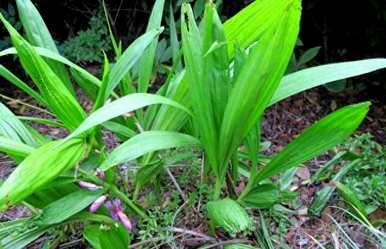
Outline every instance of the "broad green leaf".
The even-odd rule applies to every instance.
[[[95,191],[91,191],[86,189],[83,189],[65,196],[50,204],[43,209],[41,214],[36,219],[37,224],[44,226],[49,225],[57,224],[64,221],[74,215],[81,211],[87,207],[94,202],[97,198],[103,194],[102,190]]]
[[[39,89],[42,96],[45,100],[48,106],[55,114],[60,119],[61,119],[68,129],[73,130],[82,122],[86,115],[84,111],[73,95],[66,87],[59,77],[55,73],[42,58],[38,55],[33,47],[19,35],[17,31],[6,21],[2,15],[0,15],[1,20],[7,29],[11,36],[12,42],[18,52],[18,56],[23,67],[31,77]]]
[[[139,65],[138,92],[147,92],[152,75],[153,71],[153,66],[157,47],[158,43],[158,37],[155,37],[154,39],[144,52],[140,60]],[[165,0],[157,0],[154,4],[147,27],[146,32],[156,29],[161,29],[161,24],[163,13],[165,2]]]
[[[286,9],[280,13],[281,16],[278,20],[271,24],[269,29],[251,50],[235,80],[226,108],[220,132],[219,141],[219,157],[220,167],[218,170],[221,175],[225,177],[226,168],[222,165],[226,165],[230,156],[237,148],[246,137],[250,130],[255,126],[276,90],[285,71],[293,51],[299,30],[300,16],[300,1],[296,0],[292,1],[286,1]]]
[[[114,89],[124,77],[128,74],[130,70],[138,61],[142,57],[143,52],[162,31],[164,29],[158,29],[149,31],[135,40],[124,52],[119,58],[112,68],[110,73],[109,82],[106,88],[105,97],[105,101],[110,95]]]
[[[368,59],[366,60],[361,60],[357,61],[336,63],[319,66],[306,69],[287,75],[283,78],[270,103],[271,105],[280,101],[288,97],[309,89],[332,82],[344,79],[361,75],[381,69],[386,68],[386,59]]]
[[[84,236],[88,242],[92,245],[94,249],[127,249],[129,245],[130,241],[129,235],[127,230],[121,225],[117,226],[95,225],[87,225],[84,230]]]
[[[35,46],[42,47],[52,51],[53,52],[59,54],[55,42],[52,37],[48,29],[38,11],[30,0],[17,0],[16,2],[19,14],[20,19],[27,36],[28,41]],[[49,60],[45,60],[52,69],[65,84],[69,91],[74,94],[74,91],[69,77],[67,71],[64,66],[59,63]]]
[[[13,158],[20,160],[24,159],[26,157],[36,149],[32,147],[20,142],[10,139],[6,137],[0,136],[0,151],[12,157]]]
[[[276,21],[282,18],[283,13],[293,1],[283,0],[259,0],[253,2],[224,23],[224,27],[227,40],[235,44],[239,44],[242,48],[246,48],[260,38],[262,34],[266,32]],[[234,52],[234,46],[229,46],[229,54],[232,56]]]
[[[219,226],[222,228],[232,236],[234,236],[241,232],[248,231],[252,229],[253,224],[252,220],[244,208],[240,206],[237,202],[231,199],[227,198],[221,200],[208,202],[207,206],[208,216],[213,223],[217,226]]]
[[[30,96],[34,98],[36,100],[44,104],[46,104],[44,99],[41,97],[39,93],[38,93],[34,90],[26,83],[24,82],[11,72],[7,69],[1,65],[0,66],[0,75],[6,79],[11,83],[17,87],[22,90]]]
[[[339,182],[335,182],[336,186],[339,191],[340,194],[343,198],[346,203],[357,213],[359,218],[363,219],[367,217],[368,214],[366,210],[366,206],[356,195],[353,191],[346,186]]]
[[[61,141],[51,142],[42,146],[29,155],[12,173],[0,187],[0,210],[3,210],[18,203],[43,186],[51,182],[63,172],[71,168],[84,156],[88,149],[80,139],[72,139],[65,143],[61,143]]]
[[[121,98],[103,106],[93,113],[66,139],[69,139],[79,135],[88,130],[109,120],[136,110],[150,105],[157,104],[163,104],[170,105],[190,113],[189,110],[184,107],[180,104],[169,99],[161,96],[143,93],[139,93],[135,94],[132,94]]]
[[[23,143],[28,145],[32,147],[37,147],[41,145],[41,141],[40,134],[31,132],[32,128],[29,127],[21,122],[6,106],[0,103],[0,135],[6,137],[15,141]]]
[[[106,159],[102,164],[100,168],[106,170],[111,167],[121,163],[127,162],[135,159],[150,152],[164,149],[185,147],[200,146],[200,142],[195,138],[191,136],[175,132],[161,131],[148,131],[139,134],[133,137],[122,144],[115,149],[108,155]]]
[[[336,145],[340,143],[356,130],[365,117],[369,109],[370,104],[368,101],[363,103],[347,106],[336,111],[317,122],[309,128],[307,129],[280,152],[263,168],[251,182],[255,183],[284,171],[293,167],[297,167],[302,163],[321,154]]]

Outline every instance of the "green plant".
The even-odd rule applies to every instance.
[[[69,59],[77,63],[99,63],[103,61],[103,55],[101,51],[108,53],[112,50],[112,46],[108,41],[108,30],[104,16],[103,12],[100,8],[95,15],[90,18],[89,23],[89,28],[83,31],[79,31],[76,35],[65,40],[61,46],[63,50],[64,55]]]
[[[282,190],[269,178],[295,167],[340,143],[356,129],[368,111],[369,103],[365,102],[345,107],[327,116],[306,130],[280,152],[268,160],[258,156],[260,144],[260,124],[263,112],[269,106],[285,98],[313,87],[337,80],[362,74],[386,67],[386,58],[327,65],[303,70],[284,76],[298,35],[301,7],[300,0],[273,0],[255,1],[223,24],[213,3],[206,4],[202,24],[197,24],[191,7],[187,4],[182,5],[181,27],[182,41],[170,39],[175,48],[181,48],[184,64],[181,63],[179,49],[173,49],[173,64],[165,82],[154,95],[148,93],[154,67],[165,0],[157,0],[153,8],[146,32],[124,50],[108,28],[115,56],[113,65],[104,55],[102,80],[97,78],[69,60],[59,55],[50,34],[36,9],[29,0],[16,0],[28,41],[22,37],[1,14],[0,19],[10,34],[14,48],[0,52],[0,56],[16,54],[25,70],[38,89],[31,88],[3,67],[0,74],[46,107],[57,122],[43,119],[38,121],[64,127],[70,134],[62,140],[51,141],[22,122],[5,107],[1,106],[8,115],[1,117],[1,134],[11,147],[0,147],[3,151],[21,162],[16,169],[0,188],[0,210],[24,202],[38,211],[29,219],[5,224],[0,237],[3,248],[21,248],[46,232],[61,226],[80,222],[85,225],[84,236],[94,248],[105,248],[110,241],[113,248],[126,248],[131,240],[128,232],[133,229],[132,216],[138,217],[152,229],[158,230],[157,219],[141,206],[137,200],[146,185],[159,189],[160,173],[167,169],[164,164],[171,161],[170,153],[164,152],[173,148],[204,149],[203,179],[214,188],[209,197],[208,211],[213,219],[212,229],[219,225],[229,231],[239,232],[251,226],[244,208],[265,208],[294,197],[294,193]],[[75,96],[70,76],[93,102],[92,110],[87,114]],[[106,151],[102,137],[102,129],[109,129],[121,139],[122,143],[110,152]],[[233,188],[240,178],[239,164],[250,165],[244,173],[250,179],[240,195]],[[115,166],[125,164],[136,169],[132,181],[127,182],[120,167]],[[227,209],[226,218],[209,210],[218,205]],[[31,229],[16,234],[9,231],[28,224]],[[232,218],[232,210],[243,216],[243,224]],[[247,148],[247,160],[237,150],[242,144]],[[183,160],[184,156],[176,150],[173,161]],[[265,198],[270,205],[258,203],[259,198]],[[8,141],[14,137],[20,138],[14,144]],[[62,212],[60,207],[71,207]],[[89,212],[84,209],[91,203]],[[226,187],[228,195],[221,191]]]

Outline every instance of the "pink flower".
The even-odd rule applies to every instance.
[[[79,185],[80,187],[90,189],[88,190],[94,191],[100,189],[102,189],[102,187],[89,182],[81,181],[80,180]]]
[[[102,195],[102,196],[98,198],[98,199],[94,201],[90,207],[89,211],[92,213],[95,213],[100,206],[107,200],[107,195]]]
[[[107,179],[106,178],[105,173],[103,170],[99,169],[97,169],[97,177],[103,180]]]

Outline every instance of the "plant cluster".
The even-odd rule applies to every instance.
[[[271,0],[255,1],[223,24],[212,1],[205,5],[203,17],[198,23],[189,4],[181,5],[181,37],[177,36],[176,26],[170,21],[172,54],[172,63],[168,68],[167,79],[155,94],[148,93],[154,75],[155,61],[165,1],[156,0],[145,32],[126,49],[117,41],[108,27],[115,58],[113,63],[104,55],[102,79],[98,78],[59,54],[54,42],[40,15],[30,0],[16,0],[17,5],[26,35],[26,39],[1,15],[0,20],[8,31],[14,47],[0,52],[1,56],[16,54],[22,66],[36,87],[31,87],[7,69],[1,66],[0,74],[46,107],[56,120],[36,119],[32,120],[67,129],[70,135],[55,141],[39,133],[17,117],[5,106],[1,104],[0,135],[0,150],[18,162],[18,166],[0,187],[0,209],[4,210],[20,203],[28,205],[35,212],[30,218],[4,223],[0,229],[0,240],[4,248],[22,248],[42,235],[59,227],[83,223],[83,237],[95,248],[127,248],[131,241],[136,219],[140,220],[156,231],[159,223],[139,201],[144,188],[159,189],[161,173],[169,170],[169,166],[199,153],[202,161],[202,181],[211,186],[204,205],[210,226],[212,236],[219,227],[232,236],[250,232],[255,226],[247,210],[269,208],[278,203],[287,202],[295,197],[296,193],[280,188],[271,178],[293,169],[344,141],[360,124],[365,117],[370,105],[366,102],[343,107],[320,120],[304,131],[281,151],[268,159],[260,156],[260,128],[264,110],[276,102],[318,85],[366,73],[386,67],[386,58],[331,64],[302,70],[285,75],[298,36],[301,11],[301,0]],[[102,135],[104,129],[110,130],[123,142],[111,151],[106,150]],[[76,97],[72,78],[92,102],[92,110],[87,113]],[[235,188],[242,178],[247,184],[241,191]],[[125,177],[124,168],[132,170],[130,180]],[[251,248],[239,244],[237,248]]]

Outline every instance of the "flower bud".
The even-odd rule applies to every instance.
[[[80,187],[90,189],[88,190],[94,191],[102,188],[102,187],[89,182],[81,181],[80,180],[79,185]]]
[[[102,196],[98,198],[98,199],[94,201],[90,207],[89,211],[92,213],[95,213],[100,206],[107,200],[107,195],[102,195]]]

